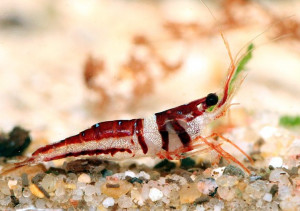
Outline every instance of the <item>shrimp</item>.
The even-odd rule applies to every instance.
[[[242,73],[245,65],[251,56],[252,48],[248,48],[247,52],[236,63],[232,58],[228,44],[223,35],[221,34],[228,51],[231,62],[225,82],[224,87],[220,92],[211,93],[204,97],[183,105],[160,112],[145,118],[126,120],[118,120],[102,122],[97,123],[90,128],[56,143],[50,144],[42,147],[33,152],[32,156],[21,162],[15,164],[15,168],[31,164],[36,164],[68,157],[86,156],[97,156],[102,159],[111,160],[119,160],[131,158],[146,157],[144,156],[171,159],[179,159],[199,153],[214,151],[218,153],[220,157],[224,157],[226,160],[235,162],[242,167],[246,172],[251,173],[245,166],[221,147],[222,143],[212,139],[217,136],[224,141],[229,142],[247,157],[252,162],[251,158],[237,146],[229,140],[218,134],[212,134],[208,137],[204,137],[203,132],[209,123],[224,115],[228,109],[232,98],[241,84],[244,78]]]

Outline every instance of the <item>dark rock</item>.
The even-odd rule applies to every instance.
[[[186,169],[193,168],[196,164],[196,162],[192,159],[188,157],[187,158],[181,159],[181,163],[180,167],[184,169]]]
[[[240,177],[244,177],[245,175],[245,174],[241,169],[237,167],[232,165],[228,165],[224,170],[223,174],[226,175],[236,176]]]
[[[16,126],[18,127],[14,127],[12,131],[8,134],[3,134],[5,133],[0,134],[0,157],[11,157],[21,155],[31,142],[31,139],[28,131],[23,129],[23,128]]]
[[[170,171],[176,167],[176,164],[172,162],[171,162],[167,159],[165,159],[163,160],[154,166],[155,169],[159,169],[163,171],[169,172]]]

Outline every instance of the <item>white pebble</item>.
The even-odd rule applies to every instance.
[[[223,175],[223,173],[225,169],[225,167],[221,167],[219,168],[213,169],[212,174],[212,178],[213,176],[215,180],[216,179]]]
[[[269,163],[269,166],[273,166],[274,168],[278,168],[282,167],[283,163],[283,159],[280,157],[273,157]]]
[[[281,169],[274,169],[276,170],[272,170],[271,174],[270,172],[269,180],[272,182],[279,182],[281,178],[282,177],[286,175],[288,176],[288,174],[286,172]]]
[[[139,178],[141,177],[148,180],[150,179],[150,175],[143,171],[139,172],[140,173],[136,176]]]
[[[109,197],[105,199],[102,203],[105,208],[107,208],[113,206],[115,204],[115,200],[111,197]]]
[[[86,195],[89,196],[93,195],[96,191],[95,187],[91,185],[87,185],[85,189],[86,190],[84,190]]]
[[[85,183],[90,183],[91,181],[91,179],[89,175],[84,173],[82,173],[78,178],[78,182]]]
[[[205,211],[205,209],[203,205],[197,205],[196,207],[196,211]]]
[[[133,171],[127,170],[129,171],[125,171],[124,175],[125,173],[125,177],[128,176],[132,178],[137,176],[136,175]]]
[[[272,194],[268,193],[266,193],[263,198],[263,200],[268,201],[266,202],[271,202],[272,200]]]
[[[9,179],[8,184],[9,189],[13,189],[13,187],[17,185],[17,180],[10,180]]]
[[[163,194],[159,189],[155,188],[151,188],[149,193],[149,197],[153,202],[156,201],[160,200],[163,196]]]
[[[219,205],[215,205],[214,207],[214,211],[221,211],[222,209],[223,208]]]

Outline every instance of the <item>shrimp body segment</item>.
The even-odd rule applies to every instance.
[[[98,123],[74,136],[65,139],[59,142],[42,147],[35,151],[30,159],[32,163],[55,160],[61,158],[73,156],[88,155],[92,156],[96,155],[102,158],[111,160],[118,159],[124,159],[134,157],[150,156],[153,157],[163,152],[173,152],[180,148],[192,149],[192,140],[200,134],[201,130],[208,119],[204,117],[204,111],[207,106],[205,101],[206,97],[187,104],[155,114],[149,117],[143,119],[121,120],[102,122]]]

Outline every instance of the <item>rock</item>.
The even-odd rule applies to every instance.
[[[138,173],[136,177],[139,178],[143,178],[147,180],[151,179],[150,178],[150,175],[147,173],[143,171],[142,171]]]
[[[85,183],[91,183],[91,178],[88,174],[82,173],[78,178],[78,182]]]
[[[136,177],[136,174],[133,172],[129,170],[124,172],[124,176],[127,177],[127,176],[132,178]]]
[[[223,199],[227,201],[232,201],[235,197],[235,188],[227,187],[219,187],[217,191],[219,196]]]
[[[102,193],[106,195],[114,198],[118,198],[123,195],[127,193],[132,189],[133,185],[130,183],[126,181],[120,180],[122,181],[108,181],[104,183],[101,187],[101,189]],[[107,184],[114,184],[116,185],[115,187],[111,187],[110,185],[107,186]],[[117,186],[118,184],[118,188]]]
[[[43,192],[36,186],[38,185],[32,184],[29,186],[29,188],[32,194],[39,198],[44,198],[45,196]]]
[[[269,165],[269,166],[273,166],[273,168],[278,168],[282,167],[283,163],[283,159],[280,157],[274,157],[270,160]]]
[[[40,184],[48,193],[53,192],[55,190],[56,182],[56,178],[51,174],[47,174],[42,180]]]
[[[197,183],[197,187],[199,191],[200,192],[207,195],[211,195],[216,192],[216,190],[218,186],[216,182],[213,178],[208,178],[206,179],[201,180]]]
[[[267,190],[267,186],[266,182],[261,180],[258,180],[254,182],[249,184],[246,188],[244,194],[243,192],[243,197],[245,193],[246,194],[249,195],[250,198],[255,199],[261,199],[265,194]]]
[[[93,196],[91,195],[95,194],[96,190],[94,185],[87,185],[84,191],[85,191],[85,195],[89,196]]]
[[[8,184],[9,189],[14,189],[14,186],[15,188],[17,184],[17,180],[10,180],[9,179]]]
[[[217,182],[218,186],[231,187],[238,184],[238,177],[234,176],[222,175],[222,176],[216,179],[216,184]]]
[[[190,203],[192,203],[198,198],[202,195],[198,190],[197,185],[195,183],[191,183],[183,186],[179,191],[180,200],[181,204]]]
[[[149,197],[153,202],[156,201],[160,200],[163,196],[163,194],[159,189],[155,188],[151,188],[149,192]]]
[[[110,197],[109,197],[105,199],[102,203],[105,208],[107,208],[113,206],[115,202],[114,198]]]
[[[273,182],[279,182],[283,179],[281,178],[285,176],[290,176],[283,170],[278,168],[276,169],[271,171],[269,178],[270,181]]]
[[[226,175],[236,176],[240,177],[244,177],[245,175],[245,174],[241,169],[237,167],[232,165],[228,165],[224,170],[223,174]]]
[[[29,135],[29,132],[20,127],[14,127],[12,131],[7,135],[1,133],[0,136],[0,157],[10,157],[20,155],[22,155],[23,151],[28,147],[31,141],[31,139]]]
[[[127,209],[125,208],[128,208],[132,207],[133,204],[131,198],[125,195],[121,196],[118,200],[118,203],[119,207]]]
[[[10,190],[6,181],[2,180],[0,180],[0,191],[5,195],[9,195],[10,197],[11,193]]]
[[[266,193],[263,198],[263,200],[268,201],[266,202],[271,202],[272,200],[272,194],[270,193]]]

